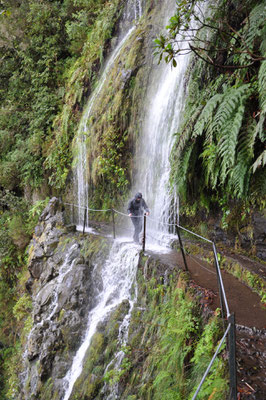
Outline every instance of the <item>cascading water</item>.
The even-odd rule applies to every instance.
[[[136,159],[136,164],[142,168],[137,168],[137,174],[134,186],[134,191],[142,191],[146,201],[152,211],[150,225],[153,231],[165,233],[169,231],[167,224],[169,221],[178,222],[179,205],[178,196],[171,195],[169,187],[170,169],[170,155],[173,143],[174,135],[178,128],[181,118],[184,93],[184,78],[189,59],[189,56],[182,56],[177,58],[177,64],[176,68],[164,64],[153,74],[147,101],[146,116],[137,154]]]
[[[102,290],[100,290],[96,300],[96,305],[89,314],[86,333],[85,333],[83,342],[74,358],[71,369],[68,372],[64,379],[65,393],[63,400],[69,400],[75,383],[82,371],[83,359],[99,323],[105,319],[123,300],[127,300],[131,303],[134,301],[135,293],[132,294],[132,287],[136,279],[136,274],[139,257],[139,252],[134,245],[122,244],[117,241],[113,246],[109,258],[104,265],[101,273],[102,279]],[[93,274],[97,276],[99,265],[94,268]]]
[[[93,112],[93,108],[95,100],[102,89],[108,76],[109,72],[127,40],[135,28],[135,22],[141,17],[142,11],[141,0],[128,0],[125,9],[123,18],[126,22],[125,24],[127,28],[121,27],[121,32],[118,43],[105,65],[97,86],[93,92],[84,111],[79,127],[74,145],[74,159],[73,163],[74,171],[74,196],[77,200],[77,217],[75,222],[78,230],[83,230],[84,214],[84,209],[88,207],[88,176],[87,151],[86,142],[90,134],[87,125],[89,119]],[[89,223],[88,220],[88,212],[87,215],[85,224],[88,228]]]

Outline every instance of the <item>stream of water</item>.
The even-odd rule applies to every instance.
[[[136,283],[136,274],[139,257],[139,252],[136,246],[123,243],[116,241],[113,246],[108,259],[104,265],[101,272],[102,280],[102,290],[100,290],[96,300],[96,305],[89,314],[87,327],[82,344],[75,356],[71,368],[64,379],[65,393],[63,400],[68,400],[70,396],[76,381],[82,371],[83,360],[92,338],[97,329],[97,325],[102,321],[124,300],[128,300],[130,304],[129,312],[124,320],[125,324],[129,317],[136,294],[132,289],[133,284]],[[99,265],[94,268],[93,274],[98,274]]]

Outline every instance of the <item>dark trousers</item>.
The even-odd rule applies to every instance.
[[[139,234],[141,233],[142,229],[142,217],[132,216],[131,219],[135,229],[134,233],[133,238],[135,242],[139,243]]]

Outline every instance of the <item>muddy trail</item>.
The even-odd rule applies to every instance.
[[[234,312],[236,320],[236,348],[237,368],[238,400],[266,400],[266,380],[265,376],[266,366],[266,311],[262,304],[258,295],[226,271],[222,271],[222,276],[229,307],[230,312]],[[187,255],[187,263],[192,286],[199,289],[204,292],[204,305],[214,311],[220,306],[218,287],[215,268],[211,265],[192,255]],[[181,254],[173,250],[166,254],[157,254],[153,252],[146,252],[157,258],[162,262],[175,268],[180,267],[184,268],[184,263]],[[261,266],[262,270],[266,267]]]

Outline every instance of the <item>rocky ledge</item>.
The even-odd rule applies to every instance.
[[[62,386],[62,379],[69,368],[76,350],[79,347],[86,322],[86,316],[93,303],[95,296],[96,285],[91,285],[90,274],[94,267],[109,247],[104,239],[86,235],[86,237],[76,232],[70,233],[68,228],[63,225],[63,207],[57,198],[52,198],[42,214],[29,247],[29,262],[28,266],[31,276],[25,285],[33,299],[33,327],[29,335],[24,355],[24,370],[22,381],[21,399],[39,399],[43,384],[53,376],[54,388]],[[102,284],[99,276],[98,287]]]

